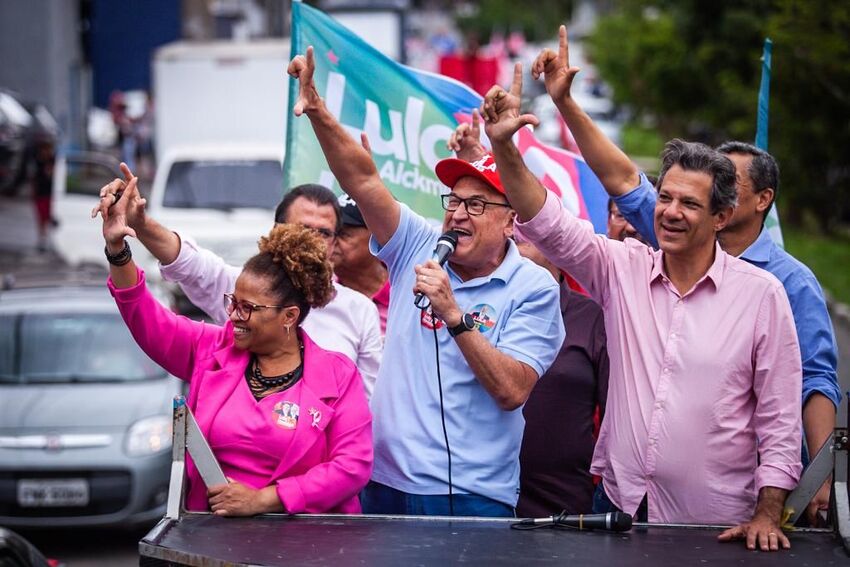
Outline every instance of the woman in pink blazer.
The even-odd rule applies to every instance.
[[[128,326],[140,347],[167,371],[189,383],[188,403],[230,482],[207,490],[191,460],[187,464],[188,486],[186,505],[189,510],[208,510],[224,516],[243,516],[272,512],[299,513],[360,513],[358,494],[370,478],[373,456],[370,415],[361,378],[354,364],[344,355],[320,349],[299,327],[310,308],[325,305],[332,296],[332,268],[327,260],[324,241],[313,230],[293,225],[279,225],[260,241],[260,252],[246,263],[233,291],[224,298],[230,317],[224,328],[179,317],[158,303],[146,289],[144,273],[134,265],[125,237],[134,235],[124,219],[128,202],[138,198],[135,178],[105,217],[103,229],[110,268],[109,287]]]

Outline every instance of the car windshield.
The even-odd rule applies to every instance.
[[[63,314],[0,315],[0,382],[13,383],[122,382],[147,380],[166,376],[165,371],[148,358],[137,345],[118,314]]]
[[[201,208],[227,210],[246,207],[273,210],[281,198],[283,182],[282,170],[279,162],[272,160],[210,160],[206,161],[178,161],[173,164],[169,173],[163,199],[163,206],[178,208]]]

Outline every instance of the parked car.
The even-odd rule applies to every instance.
[[[17,93],[4,89],[0,89],[0,194],[15,194],[26,179],[35,157],[37,145],[45,141],[55,148],[60,136],[60,130],[57,122],[45,105],[37,102],[23,100]]]
[[[283,194],[282,153],[280,147],[248,145],[176,148],[161,157],[150,192],[142,191],[147,198],[147,213],[166,227],[192,237],[202,246],[223,257],[229,264],[240,265],[257,252],[257,241],[273,224],[274,211]],[[89,213],[97,202],[100,187],[120,175],[116,158],[104,154],[73,152],[60,155],[54,172],[53,211],[60,224],[53,235],[54,247],[60,258],[72,266],[88,264],[106,266],[103,248],[100,219],[92,220]],[[160,276],[156,260],[138,242],[132,242],[134,261],[145,270],[149,280],[158,280]]]
[[[152,522],[164,514],[171,466],[172,398],[183,391],[182,383],[165,372],[139,349],[123,322],[105,284],[105,274],[93,285],[34,284],[0,292],[0,524],[8,527],[135,526]]]
[[[23,105],[12,95],[0,89],[0,194],[7,194],[12,192],[26,163],[27,145],[27,130],[33,122],[33,118]]]

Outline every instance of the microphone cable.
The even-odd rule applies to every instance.
[[[451,452],[447,432],[445,417],[442,382],[441,377],[441,369],[439,351],[439,347],[437,331],[437,326],[434,320],[434,315],[432,310],[432,318],[435,347],[436,366],[438,382],[441,420],[445,443],[448,463],[448,478],[449,500],[449,515],[454,517],[453,497],[452,464]]]
[[[567,516],[567,511],[563,510],[560,514],[552,515],[550,521],[547,523],[530,521],[526,520],[513,523],[510,526],[511,529],[520,530],[531,530],[541,528],[559,528],[576,529],[571,526],[567,526],[562,523]]]

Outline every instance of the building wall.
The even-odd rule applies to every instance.
[[[86,92],[79,36],[79,17],[77,3],[72,1],[26,0],[26,1],[0,1],[0,86],[16,91],[25,99],[44,103],[52,112],[61,126],[67,141],[81,140],[81,116]]]
[[[151,89],[151,63],[154,50],[161,45],[181,38],[181,2],[177,0],[92,0],[90,39],[94,105],[103,107],[107,106],[110,93],[114,90]]]

